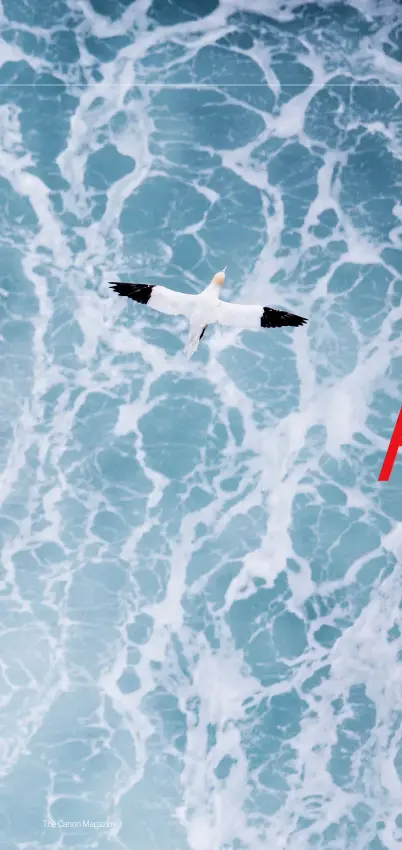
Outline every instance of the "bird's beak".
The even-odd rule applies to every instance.
[[[222,286],[224,282],[225,278],[225,272],[227,267],[226,267],[221,271],[217,273],[216,273],[213,279],[213,283],[215,283],[215,285]]]

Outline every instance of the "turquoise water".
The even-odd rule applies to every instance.
[[[396,461],[389,483],[376,482],[402,399],[402,103],[402,28],[398,2],[296,3],[267,0],[54,1],[2,0],[0,63],[0,502],[0,718],[0,848],[134,850],[390,850],[402,842],[402,640],[401,636],[402,458]],[[108,280],[130,279],[197,292],[227,263],[224,298],[287,308],[309,318],[307,328],[261,333],[209,328],[193,361],[183,358],[186,324],[113,296]]]

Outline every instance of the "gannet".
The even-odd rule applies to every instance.
[[[225,280],[226,267],[221,271],[216,273],[207,287],[197,295],[173,291],[161,285],[138,284],[129,282],[109,282],[110,287],[121,296],[125,296],[139,303],[146,305],[163,314],[184,316],[189,321],[189,333],[184,353],[188,359],[195,353],[208,325],[215,323],[245,329],[272,328],[287,326],[297,327],[307,323],[306,319],[288,312],[262,306],[231,303],[220,300],[220,290]]]

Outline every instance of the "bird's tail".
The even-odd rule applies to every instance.
[[[200,338],[199,332],[195,335],[190,335],[184,348],[184,354],[188,360],[190,359],[197,349],[199,344]]]

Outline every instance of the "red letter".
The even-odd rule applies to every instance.
[[[395,461],[399,447],[402,446],[402,406],[401,408],[395,426],[384,460],[379,476],[378,481],[388,481],[392,471],[393,465]]]

